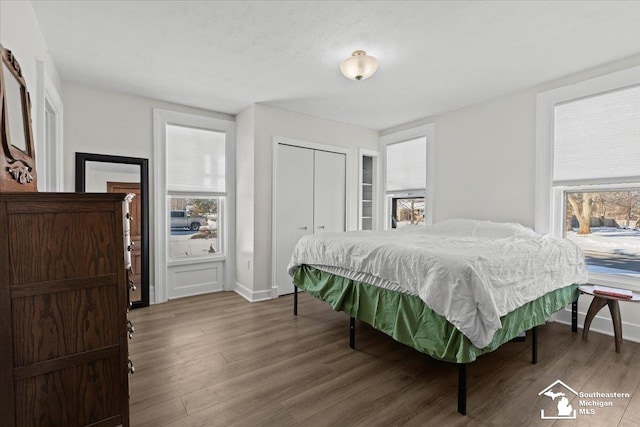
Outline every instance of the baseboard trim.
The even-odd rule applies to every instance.
[[[614,336],[612,320],[608,317],[596,315],[590,327],[590,332],[596,332],[611,336]],[[640,325],[629,323],[624,321],[624,312],[622,315],[622,334],[624,340],[640,343]],[[568,306],[554,314],[552,320],[564,324],[571,324],[571,306]],[[586,315],[587,313],[580,310],[578,312],[578,322],[579,332],[581,333]],[[602,310],[606,311],[606,307]]]
[[[257,302],[269,300],[273,299],[273,293],[272,289],[259,291],[253,291],[235,281],[234,291],[245,299],[250,302]],[[277,292],[276,295],[277,298]]]

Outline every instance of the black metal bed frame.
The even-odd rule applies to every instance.
[[[468,363],[458,363],[458,412],[463,415],[466,415],[467,409],[467,367]],[[532,364],[537,364],[537,352],[538,348],[537,335],[537,327],[533,327],[531,330],[532,344]],[[571,329],[573,333],[577,332],[577,324],[578,316],[577,312],[578,308],[578,301],[577,298],[572,302],[572,320]],[[349,345],[351,349],[355,349],[355,318],[350,316],[349,331]],[[294,285],[294,315],[298,315],[298,287]]]

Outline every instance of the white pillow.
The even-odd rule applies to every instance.
[[[533,230],[518,223],[502,223],[487,221],[480,221],[475,233],[476,236],[480,237],[497,238],[495,239],[510,237],[518,235],[521,236],[529,236],[533,237],[537,234]]]
[[[427,227],[426,226],[424,231],[433,234],[452,236],[459,237],[473,236],[478,225],[479,221],[468,219],[449,219]]]
[[[529,228],[517,223],[503,223],[488,221],[483,221],[468,219],[449,219],[428,227],[425,227],[424,231],[430,234],[444,235],[454,237],[482,237],[498,239],[516,236],[527,236],[531,237],[538,236],[536,232]]]

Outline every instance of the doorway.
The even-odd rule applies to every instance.
[[[112,193],[131,193],[135,195],[129,206],[129,211],[131,218],[130,227],[130,235],[132,247],[131,256],[131,269],[132,273],[129,277],[135,287],[129,289],[129,300],[133,303],[139,303],[142,299],[142,242],[141,209],[141,192],[140,183],[136,182],[117,182],[107,181],[107,192]]]

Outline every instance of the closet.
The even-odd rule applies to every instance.
[[[285,144],[276,144],[276,153],[274,189],[275,196],[274,217],[274,286],[277,286],[279,295],[292,293],[294,289],[291,278],[287,273],[287,268],[294,246],[301,237],[308,234],[345,231],[346,201],[346,154]]]

